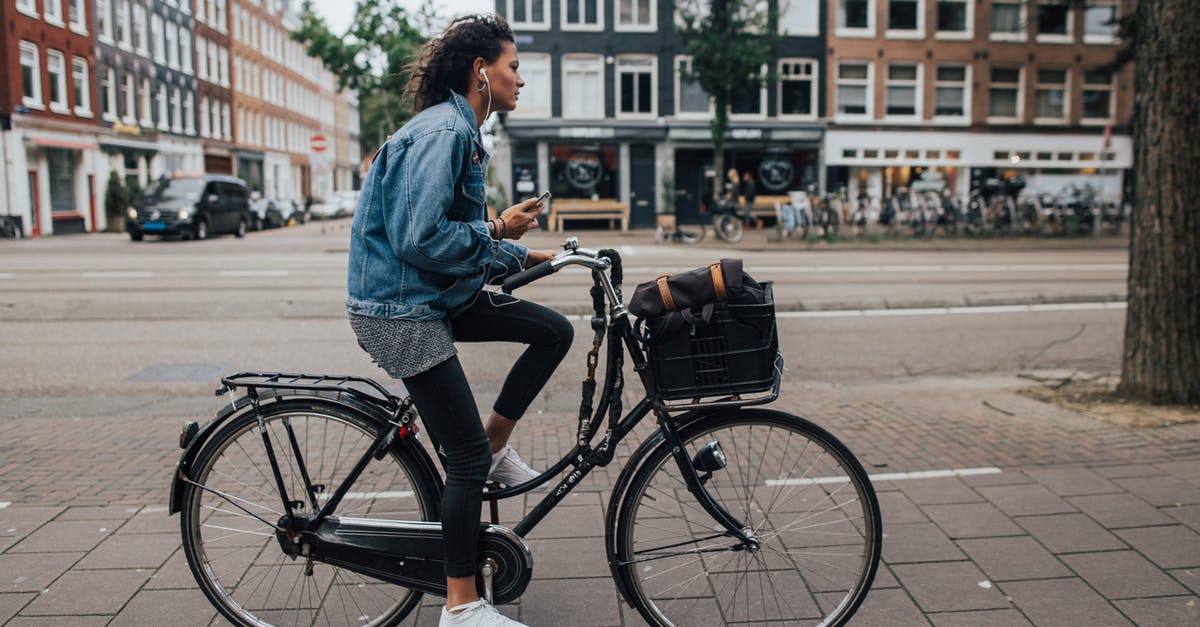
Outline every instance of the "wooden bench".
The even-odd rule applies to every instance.
[[[753,204],[751,207],[751,213],[756,217],[761,219],[768,218],[773,221],[779,216],[778,209],[791,201],[788,195],[767,195],[765,196],[756,196]]]
[[[628,204],[619,202],[614,199],[558,199],[551,201],[549,220],[549,226],[552,230],[561,232],[564,228],[563,224],[566,219],[606,219],[610,221],[610,229],[616,220],[620,221],[622,231],[628,231],[630,209]]]

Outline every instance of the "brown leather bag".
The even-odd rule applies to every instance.
[[[711,306],[718,302],[751,303],[761,302],[763,295],[761,286],[743,272],[743,260],[726,258],[701,268],[669,275],[664,274],[651,281],[640,284],[636,287],[628,308],[631,313],[640,318],[656,317],[672,311],[689,312],[694,309],[706,309],[711,312]]]

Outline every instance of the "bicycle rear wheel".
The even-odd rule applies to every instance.
[[[313,563],[309,574],[304,559],[286,556],[277,540],[274,525],[284,517],[282,501],[253,411],[244,412],[219,429],[203,446],[196,459],[193,476],[199,486],[188,485],[184,493],[181,521],[185,554],[192,571],[206,596],[228,620],[238,625],[270,625],[277,624],[396,625],[418,604],[422,594],[325,563]],[[290,500],[300,502],[297,512],[311,516],[314,512],[303,474],[307,471],[319,505],[323,505],[364,452],[368,450],[381,427],[376,420],[345,407],[329,403],[289,400],[264,405],[261,410]],[[335,516],[418,521],[437,520],[438,503],[436,492],[412,453],[399,446],[380,461],[372,461],[338,507]]]
[[[735,410],[699,419],[681,431],[682,455],[692,461],[715,441],[723,453],[725,465],[704,482],[705,490],[758,540],[756,548],[749,548],[718,525],[689,492],[670,444],[664,443],[647,455],[623,495],[617,520],[613,568],[628,602],[652,625],[758,624],[762,623],[844,625],[865,598],[877,568],[881,550],[880,510],[869,479],[853,455],[829,433],[799,417],[771,410]]]

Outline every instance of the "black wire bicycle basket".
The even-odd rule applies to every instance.
[[[707,318],[698,310],[686,314],[678,311],[646,320],[648,361],[661,399],[670,400],[755,393],[770,390],[774,385],[778,343],[772,282],[763,282],[764,302],[760,304],[715,303]]]

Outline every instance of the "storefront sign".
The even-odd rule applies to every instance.
[[[568,159],[565,170],[566,178],[571,185],[581,190],[592,190],[599,181],[602,173],[602,165],[600,159],[596,154],[588,153],[572,153]]]
[[[759,140],[763,138],[763,130],[756,128],[736,128],[729,131],[729,138],[736,140]]]
[[[759,179],[762,183],[763,188],[768,191],[775,192],[787,189],[794,177],[794,167],[789,159],[780,155],[766,156],[759,164]]]
[[[615,136],[615,129],[611,128],[595,127],[575,127],[566,126],[558,128],[558,133],[559,137],[568,138],[584,138],[588,139],[611,138]]]

